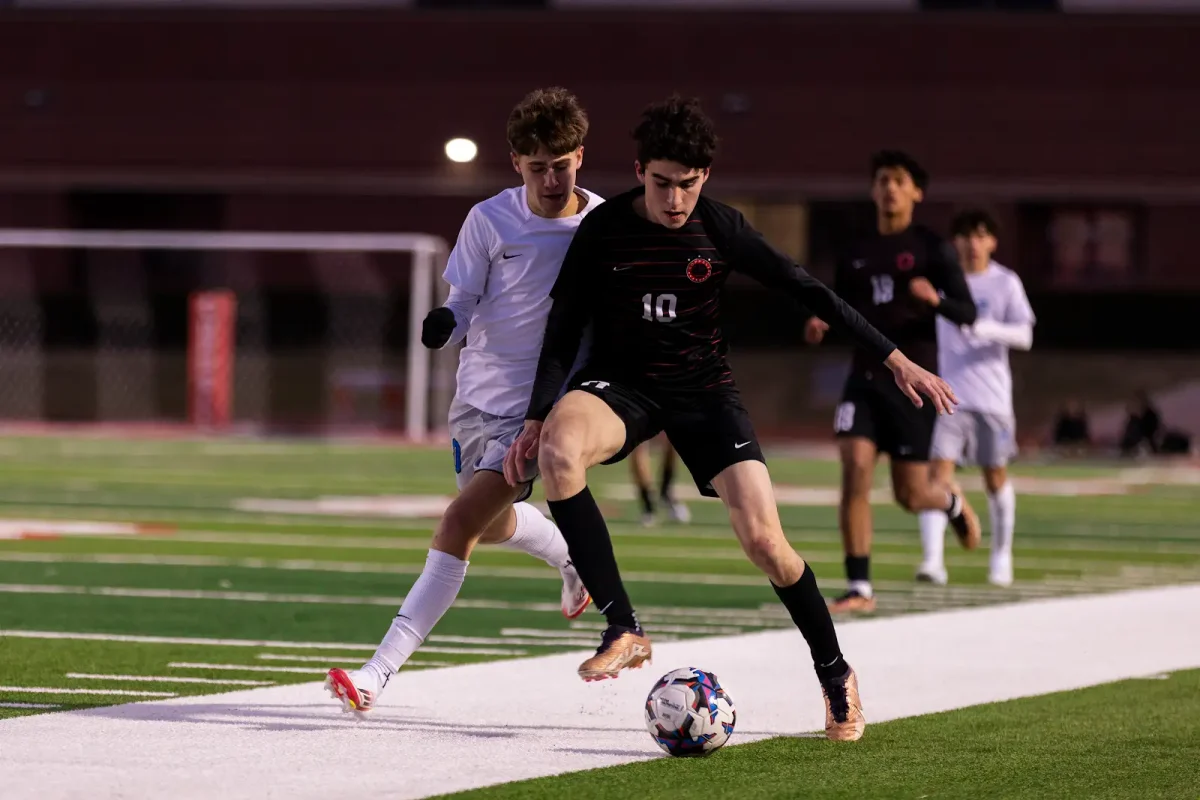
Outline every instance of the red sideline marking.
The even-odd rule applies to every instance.
[[[57,533],[43,532],[24,532],[19,534],[18,538],[24,540],[41,540],[45,541],[63,538],[61,534]]]

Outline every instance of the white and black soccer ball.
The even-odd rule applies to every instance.
[[[645,710],[646,725],[651,735],[663,750],[673,757],[707,756],[727,743],[735,728],[736,714],[733,702],[713,674],[696,668],[681,668],[668,673],[657,682],[648,695]]]

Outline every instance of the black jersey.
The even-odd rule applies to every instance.
[[[600,371],[665,403],[688,403],[687,396],[706,391],[735,391],[727,357],[727,344],[720,327],[720,291],[731,271],[741,271],[769,287],[786,291],[813,312],[843,328],[879,362],[886,358],[896,347],[826,287],[768,244],[734,208],[702,196],[686,224],[676,230],[652,223],[634,211],[634,202],[645,190],[640,187],[605,202],[581,221],[551,293],[553,299],[527,419],[545,419],[568,377],[585,327],[592,324],[592,341],[587,366],[592,373]]]
[[[915,363],[936,373],[938,366],[935,317],[939,313],[958,325],[972,325],[976,317],[976,308],[952,247],[927,227],[913,225],[899,233],[888,235],[876,234],[857,242],[842,255],[836,266],[835,286],[837,293],[899,347]],[[917,277],[926,278],[939,292],[942,299],[936,309],[910,295],[910,282]],[[877,362],[873,353],[857,348],[854,363],[856,370],[871,369]]]

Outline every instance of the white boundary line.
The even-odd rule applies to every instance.
[[[138,682],[194,684],[232,686],[272,686],[275,682],[241,679],[215,679],[169,676],[119,675],[95,674],[69,672],[64,676],[69,679],[110,681],[117,682],[123,681]]]
[[[0,686],[0,692],[17,694],[26,693],[72,695],[94,695],[171,698],[176,697],[176,693],[157,691],[66,688],[14,686]]]
[[[76,796],[82,784],[96,800],[132,795],[190,800],[240,800],[261,797],[263,785],[289,800],[360,800],[364,795],[406,800],[498,783],[659,757],[641,721],[645,694],[658,674],[690,664],[714,671],[735,700],[739,714],[734,743],[821,729],[824,710],[805,644],[793,630],[664,643],[656,648],[655,670],[596,685],[582,683],[575,674],[578,653],[436,670],[402,671],[374,711],[361,723],[342,714],[316,682],[55,714],[20,717],[0,723],[0,782],[11,797],[58,800]],[[838,629],[842,647],[859,674],[870,723],[1200,666],[1200,637],[1179,635],[1200,623],[1200,584],[846,623]],[[354,755],[354,781],[328,764],[337,753]],[[51,770],[30,770],[30,764],[54,764]],[[71,741],[70,757],[64,757],[62,741]]]

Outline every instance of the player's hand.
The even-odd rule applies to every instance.
[[[912,362],[897,349],[884,362],[894,374],[896,384],[918,409],[924,405],[920,395],[926,395],[934,404],[938,414],[954,414],[954,408],[959,402],[950,386],[942,379]]]
[[[528,463],[537,458],[543,422],[536,420],[526,420],[521,432],[511,445],[505,457],[503,467],[504,476],[509,484],[514,487],[527,482],[526,471]]]
[[[909,289],[912,296],[918,300],[931,306],[936,307],[940,304],[940,296],[935,288],[928,279],[921,277],[910,280]]]
[[[421,343],[429,349],[440,349],[448,342],[457,324],[453,311],[449,308],[442,306],[429,311],[422,324]]]
[[[804,334],[806,343],[814,345],[819,344],[823,339],[825,334],[829,329],[829,325],[823,321],[816,317],[811,317],[806,324]]]

